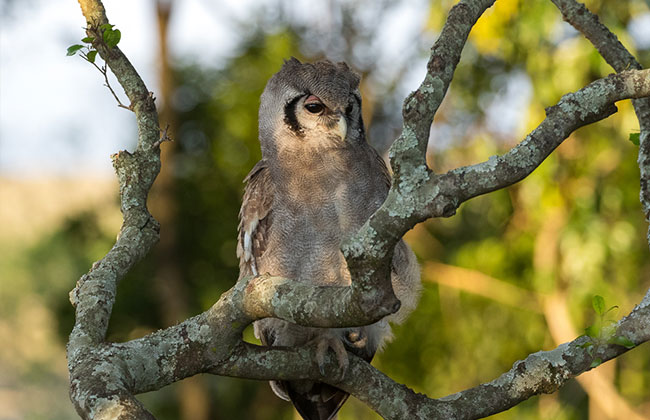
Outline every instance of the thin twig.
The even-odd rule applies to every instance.
[[[126,106],[122,103],[117,95],[111,86],[108,79],[107,73],[107,69],[106,64],[105,64],[100,71],[101,71],[104,76],[105,80],[105,82],[104,86],[106,86],[110,91],[118,103],[119,107],[132,111],[134,110],[130,106]],[[99,68],[94,62],[95,66],[95,67]]]
[[[89,60],[86,53],[82,53],[82,58],[89,62],[104,76],[105,82],[104,86],[108,88],[118,103],[118,107],[124,108],[133,112],[132,106],[127,106],[123,104],[111,86],[107,74],[107,68],[105,63],[104,66],[100,67],[94,62]]]
[[[163,142],[168,141],[173,141],[173,139],[169,136],[168,131],[170,126],[168,123],[163,131],[162,129],[162,134],[159,140],[154,143],[153,146],[154,148],[159,147]]]

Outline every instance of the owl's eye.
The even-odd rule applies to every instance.
[[[324,105],[320,103],[316,102],[311,102],[313,103],[309,103],[305,104],[305,109],[309,112],[313,114],[317,114],[321,113],[324,109]]]

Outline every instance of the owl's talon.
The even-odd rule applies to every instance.
[[[319,371],[324,378],[326,376],[325,367],[320,361],[319,363],[318,361]]]
[[[325,334],[317,337],[313,340],[316,344],[316,359],[321,375],[326,376],[325,368],[327,352],[328,348],[331,348],[334,352],[336,356],[338,364],[338,371],[335,378],[338,382],[343,379],[349,365],[349,361],[347,352],[340,338],[332,334]]]

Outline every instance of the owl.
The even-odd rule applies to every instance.
[[[341,250],[342,243],[354,234],[384,201],[390,187],[390,177],[384,161],[366,140],[361,110],[360,79],[346,64],[327,61],[304,63],[292,58],[269,80],[261,97],[259,113],[259,135],[262,157],[245,179],[246,185],[240,215],[237,252],[240,263],[240,277],[267,273],[310,284],[339,286],[350,285],[350,274]],[[256,335],[265,346],[300,346],[312,343],[316,345],[317,362],[322,368],[327,351],[333,351],[343,371],[347,365],[347,351],[369,361],[386,340],[391,337],[389,322],[400,322],[416,305],[420,287],[420,272],[414,253],[401,240],[396,247],[392,262],[392,287],[402,306],[398,312],[371,325],[352,328],[317,328],[300,326],[283,320],[268,318],[256,321],[254,327]],[[271,388],[281,398],[291,401],[304,419],[313,420],[333,419],[348,397],[347,393],[328,384],[310,381],[271,381]]]

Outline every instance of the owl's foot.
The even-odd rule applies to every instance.
[[[334,352],[336,356],[338,364],[338,371],[336,377],[337,380],[342,380],[349,365],[348,355],[343,343],[339,337],[332,333],[326,333],[315,337],[312,341],[316,346],[316,359],[321,375],[326,376],[325,367],[325,361],[328,349],[331,348]]]

